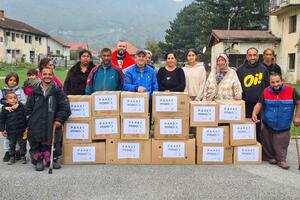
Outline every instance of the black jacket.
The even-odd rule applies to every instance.
[[[81,70],[80,63],[81,62],[77,62],[69,71],[66,77],[64,84],[64,88],[63,88],[66,95],[84,95],[85,93],[85,89],[88,76],[91,70],[94,66],[95,65],[91,62],[90,62],[86,72],[83,73]]]
[[[28,140],[31,142],[51,142],[52,136],[52,129],[54,121],[58,121],[63,123],[67,120],[71,113],[68,99],[62,90],[57,84],[53,82],[49,89],[47,91],[45,97],[41,85],[32,92],[29,97],[26,104],[26,115],[28,122],[29,135]]]
[[[0,114],[0,130],[2,133],[5,129],[9,136],[10,135],[19,134],[23,134],[27,126],[26,123],[25,109],[23,105],[23,104],[20,103],[17,109],[12,112],[7,111],[3,105],[2,110]]]
[[[275,64],[270,65],[272,66],[267,66],[264,62],[264,65],[267,69],[269,73],[270,76],[270,73],[274,72],[278,74],[282,75],[281,67],[275,63]]]
[[[246,60],[243,65],[240,66],[237,70],[237,74],[240,82],[242,86],[242,97],[246,104],[250,104],[253,105],[257,103],[265,88],[269,86],[269,78],[268,71],[265,66],[257,62],[254,66],[250,66]]]

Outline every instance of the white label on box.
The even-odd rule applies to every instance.
[[[233,127],[233,140],[250,140],[255,138],[255,128],[254,124],[234,124]]]
[[[241,111],[241,106],[239,105],[220,105],[220,120],[241,120],[242,116],[240,115],[242,114]]]
[[[202,131],[202,143],[223,143],[224,141],[224,129],[222,128],[203,128]]]
[[[95,119],[95,123],[96,135],[109,134],[117,134],[118,132],[118,127],[117,118],[103,118],[101,119]]]
[[[259,147],[257,146],[239,146],[238,149],[238,155],[237,160],[241,162],[254,162],[259,161]]]
[[[194,109],[194,122],[213,122],[217,121],[215,119],[216,112],[215,107],[211,106],[195,106]]]
[[[163,142],[163,157],[166,158],[184,158],[185,156],[185,143],[183,142]]]
[[[122,106],[123,110],[123,113],[144,113],[145,111],[145,98],[123,98]]]
[[[89,124],[83,123],[66,123],[66,139],[89,139]]]
[[[74,146],[73,149],[73,162],[96,162],[96,153],[95,155],[96,149],[94,146],[87,146],[83,147],[79,146]]]
[[[139,159],[140,157],[140,144],[138,143],[118,143],[118,159]]]
[[[202,161],[205,162],[224,162],[224,147],[208,147],[204,146],[203,148],[203,152]]]
[[[132,118],[124,118],[123,121],[123,129],[124,134],[139,134],[143,135],[146,134],[146,119]]]
[[[98,111],[118,110],[118,106],[117,95],[96,95],[94,96],[95,104],[95,110]]]
[[[183,134],[182,131],[182,119],[160,119],[160,134],[163,135],[171,134],[175,135],[179,135]]]
[[[178,99],[177,101],[177,96],[156,96],[156,108],[155,106],[156,112],[177,112],[178,109],[177,106]]]
[[[81,118],[90,117],[90,107],[88,102],[70,102],[71,113],[70,118]]]

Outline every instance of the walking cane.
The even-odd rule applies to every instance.
[[[55,135],[56,126],[54,123],[52,133],[52,137],[51,152],[51,157],[50,162],[49,169],[48,173],[51,174],[52,174],[53,164],[53,159],[54,149]]]
[[[298,141],[297,129],[295,125],[294,130],[294,135],[296,146],[298,160],[299,169],[298,167],[299,171],[300,169],[300,155]]]

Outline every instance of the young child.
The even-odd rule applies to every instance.
[[[252,115],[252,119],[254,122],[258,122],[257,116],[263,108],[262,118],[263,126],[261,133],[261,139],[263,150],[263,160],[267,161],[271,164],[276,164],[280,167],[284,169],[288,169],[290,167],[286,161],[288,146],[289,146],[291,122],[293,121],[295,126],[300,126],[300,97],[297,91],[291,86],[282,83],[282,78],[280,74],[276,73],[270,73],[270,86],[265,89],[263,95],[255,106]],[[297,106],[295,116],[293,120],[295,106]]]
[[[24,81],[23,88],[26,95],[27,96],[29,96],[32,91],[39,86],[40,82],[41,82],[39,78],[38,77],[38,71],[35,69],[29,69],[27,72],[27,79]]]
[[[23,104],[18,102],[17,96],[14,92],[10,91],[5,94],[5,96],[7,105],[14,109],[6,109],[6,107],[2,107],[2,109],[0,115],[0,130],[1,134],[9,140],[9,155],[10,159],[8,164],[11,165],[15,163],[16,144],[18,143],[20,147],[20,152],[22,164],[26,164],[27,163],[25,155],[26,155],[26,140],[23,140],[23,133],[25,132],[26,126],[26,121],[25,110]]]
[[[3,97],[5,97],[7,92],[14,92],[17,96],[18,101],[24,105],[26,102],[26,96],[23,90],[23,89],[18,86],[19,82],[19,78],[18,74],[14,72],[9,72],[11,73],[8,73],[5,79],[5,81],[6,87],[2,88],[0,94],[0,110],[1,110],[3,106],[4,106],[7,111],[12,111],[10,110],[16,109],[12,106],[8,106],[6,103],[6,99]],[[9,152],[7,151],[4,156],[3,160],[4,162],[8,162],[10,158],[9,156]],[[16,159],[19,160],[20,158],[18,151],[17,150],[16,156],[17,154]]]

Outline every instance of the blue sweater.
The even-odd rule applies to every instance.
[[[124,85],[123,89],[124,91],[128,91],[137,92],[139,86],[141,86],[146,88],[146,92],[149,92],[151,98],[154,91],[158,91],[158,85],[155,71],[150,67],[146,65],[143,72],[140,71],[138,66],[136,64],[129,68],[128,68],[125,74]]]

